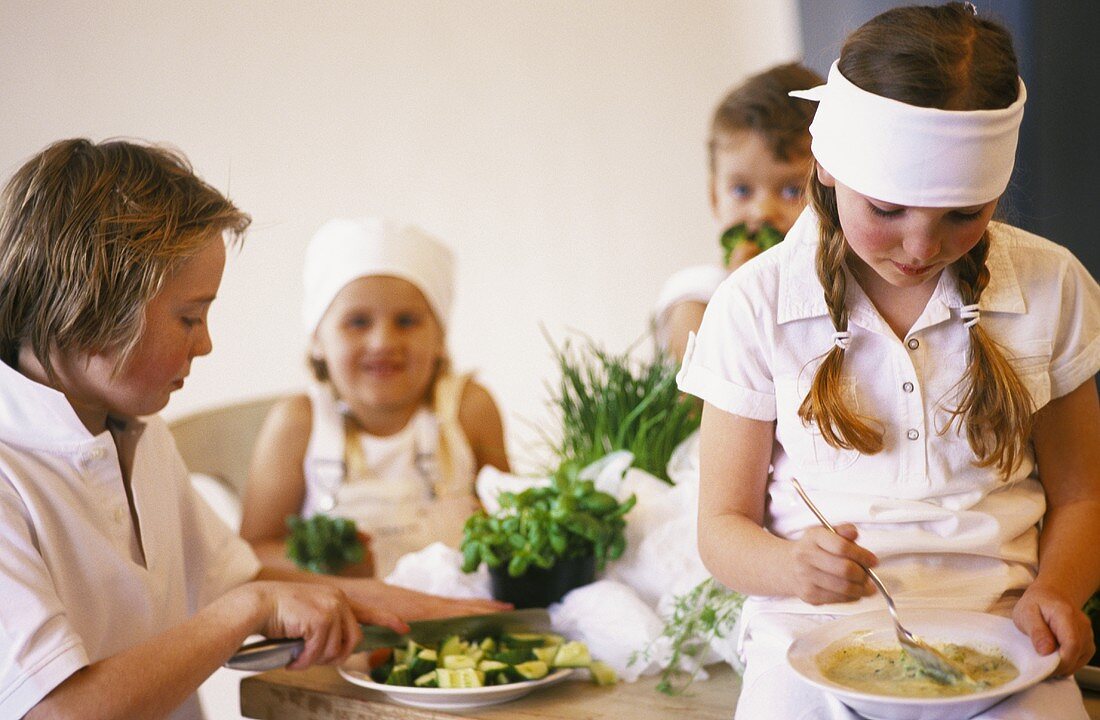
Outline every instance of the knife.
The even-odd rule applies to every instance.
[[[486,615],[462,616],[443,619],[409,622],[409,633],[400,634],[386,627],[371,625],[361,625],[363,636],[354,652],[359,652],[401,645],[411,639],[422,645],[434,647],[448,637],[455,635],[466,638],[498,635],[504,632],[552,632],[549,613],[542,607],[521,610],[505,611]],[[226,667],[239,670],[262,671],[283,668],[295,659],[304,647],[304,641],[300,638],[266,639],[244,645],[225,663]]]

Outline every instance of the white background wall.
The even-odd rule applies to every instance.
[[[499,400],[514,454],[531,458],[532,424],[547,421],[545,383],[554,379],[552,360],[539,323],[559,342],[573,327],[619,352],[646,333],[648,313],[661,282],[676,268],[718,257],[706,197],[705,137],[711,109],[724,92],[747,74],[799,55],[795,0],[344,0],[329,2],[125,1],[79,2],[0,0],[0,174],[5,180],[23,160],[57,138],[126,136],[169,142],[185,151],[200,174],[255,217],[244,249],[231,260],[211,320],[215,353],[195,363],[191,377],[166,410],[168,418],[239,399],[289,391],[304,383],[304,340],[298,320],[301,257],[311,232],[331,216],[379,213],[416,222],[454,246],[460,263],[450,346],[458,368],[473,369]]]

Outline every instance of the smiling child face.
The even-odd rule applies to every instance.
[[[373,412],[411,412],[423,402],[439,363],[444,355],[444,337],[442,329],[423,294],[415,285],[403,279],[389,276],[367,276],[352,281],[338,293],[319,324],[311,348],[311,356],[324,362],[328,375],[338,394],[357,414],[368,415]]]

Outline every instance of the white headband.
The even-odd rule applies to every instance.
[[[993,110],[951,111],[910,105],[862,90],[842,76],[835,61],[830,69],[827,83],[807,90],[789,92],[791,96],[820,103],[810,128],[813,155],[823,168],[843,184],[863,195],[908,207],[968,207],[984,204],[999,197],[1008,185],[1014,165],[1019,128],[1026,99],[1025,85],[1020,79],[1018,97],[1008,108]]]
[[[380,218],[338,219],[329,221],[315,233],[307,249],[304,264],[304,292],[302,316],[307,333],[312,333],[338,293],[349,283],[361,277],[374,276],[394,276],[411,282],[422,292],[441,325],[446,328],[453,292],[453,255],[445,245],[418,228],[411,226],[401,227]]]

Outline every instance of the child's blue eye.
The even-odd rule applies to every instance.
[[[729,191],[731,196],[738,199],[743,199],[749,197],[752,192],[751,187],[746,184],[738,184],[732,186]]]
[[[803,194],[803,189],[801,185],[786,185],[780,191],[780,195],[783,200],[790,201],[800,200]]]

